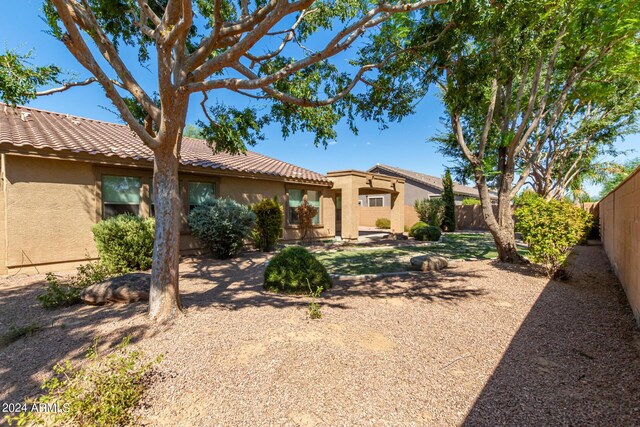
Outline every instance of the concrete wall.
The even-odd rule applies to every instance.
[[[640,167],[626,180],[613,191],[599,202],[600,232],[604,248],[613,267],[624,288],[636,320],[640,326]]]
[[[152,171],[147,169],[106,167],[75,161],[39,158],[4,154],[0,190],[0,274],[20,272],[29,274],[72,269],[88,260],[98,258],[91,227],[101,219],[101,199],[100,186],[102,174],[140,176],[142,184],[141,215],[147,215],[149,211],[149,187],[152,181]],[[181,237],[181,250],[186,253],[200,250],[200,245],[189,233],[186,223],[186,214],[188,206],[187,186],[188,180],[216,182],[216,194],[220,197],[229,197],[243,204],[255,203],[264,197],[277,195],[282,205],[286,204],[286,192],[290,184],[278,181],[198,174],[186,172],[180,174],[183,194],[183,231]],[[321,224],[313,231],[317,238],[333,237],[335,233],[335,215],[334,192],[326,187],[297,184],[291,188],[313,189],[322,191],[321,210]],[[283,240],[295,240],[301,236],[297,227],[283,224]]]

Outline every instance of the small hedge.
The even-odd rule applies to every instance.
[[[410,237],[414,237],[414,232],[419,228],[425,227],[429,225],[425,222],[419,221],[413,225],[409,230],[408,236],[409,235]]]
[[[376,228],[383,229],[390,229],[391,227],[391,223],[390,219],[386,218],[378,218],[375,223]]]
[[[283,208],[278,202],[276,196],[272,199],[264,199],[252,206],[251,209],[256,216],[256,225],[254,231],[254,243],[257,249],[261,251],[268,252],[273,250],[282,232],[283,215]]]
[[[441,231],[439,227],[427,225],[422,227],[418,228],[412,233],[416,240],[427,241],[438,241],[441,236]]]
[[[96,243],[101,263],[108,270],[114,272],[126,272],[134,270],[145,270],[150,268],[152,264],[155,224],[154,218],[143,218],[131,215],[118,215],[95,224],[92,229]]]
[[[244,245],[244,240],[248,238],[256,223],[256,215],[246,206],[227,198],[210,200],[201,205],[194,208],[189,214],[188,223],[192,233],[216,257],[220,259],[232,258],[240,253]]]
[[[276,292],[302,294],[319,292],[331,288],[331,279],[325,267],[305,248],[298,246],[291,246],[284,249],[272,258],[264,272],[264,287],[268,290]]]
[[[523,239],[529,246],[530,257],[536,262],[544,266],[549,276],[553,276],[558,273],[565,262],[573,246],[578,244],[585,239],[593,221],[592,215],[579,207],[562,200],[555,200],[547,201],[536,195],[527,194],[520,197],[516,202],[517,207],[515,213],[518,220],[516,224],[516,230],[522,233]]]

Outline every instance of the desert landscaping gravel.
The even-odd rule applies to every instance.
[[[43,329],[0,350],[0,402],[17,402],[39,393],[39,385],[56,362],[66,357],[79,362],[93,338],[100,335],[103,352],[128,335],[149,357],[166,354],[138,412],[140,425],[159,426],[270,425],[434,425],[438,426],[459,425],[638,425],[640,421],[640,334],[619,284],[600,246],[577,247],[571,258],[569,281],[550,281],[531,266],[509,266],[492,261],[464,261],[440,272],[356,282],[342,281],[319,299],[323,316],[320,320],[308,319],[309,297],[274,295],[261,288],[265,256],[251,253],[235,260],[185,259],[181,266],[181,291],[186,314],[169,326],[157,326],[147,323],[145,304],[73,307],[47,312],[35,303],[44,276],[17,276],[0,281],[0,334],[6,333],[11,325],[39,322]]]

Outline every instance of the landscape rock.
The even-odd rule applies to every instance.
[[[120,276],[111,278],[87,287],[81,294],[82,301],[91,305],[99,305],[112,302],[119,303],[127,303],[141,301],[148,301],[151,276],[149,273],[131,273]]]
[[[411,258],[410,262],[412,269],[422,271],[437,271],[448,267],[449,263],[447,259],[441,256],[433,255],[424,255]]]

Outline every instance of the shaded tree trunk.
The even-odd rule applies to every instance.
[[[182,138],[182,125],[187,109],[186,103],[174,105],[173,114],[169,113],[163,120],[156,138],[161,145],[154,151],[154,185],[155,235],[149,305],[149,318],[161,323],[176,317],[182,310],[179,292],[179,251],[182,203],[180,198],[178,173],[180,157],[180,149]]]
[[[476,172],[476,183],[479,191],[484,220],[495,242],[499,260],[503,262],[514,263],[524,263],[527,261],[518,253],[515,239],[515,228],[512,214],[510,193],[513,180],[513,174],[503,172],[499,183],[497,214],[494,212],[491,199],[486,181],[481,171]]]
[[[154,252],[149,303],[149,315],[152,320],[163,322],[176,316],[181,310],[179,291],[179,249],[181,201],[179,196],[178,171],[179,159],[177,155],[177,146],[172,147],[168,144],[156,150],[154,165],[154,189],[155,229]]]

